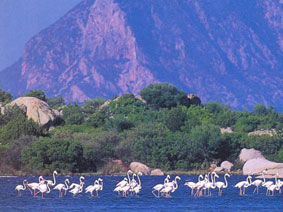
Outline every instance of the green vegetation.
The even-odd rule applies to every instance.
[[[185,171],[203,168],[208,168],[211,162],[220,162],[224,160],[235,161],[242,148],[254,148],[260,150],[267,158],[283,163],[283,141],[282,137],[283,121],[283,114],[276,112],[273,108],[262,105],[255,105],[254,110],[250,112],[246,111],[233,111],[228,107],[213,101],[202,105],[198,97],[189,100],[186,94],[173,86],[165,83],[159,83],[144,88],[140,93],[142,98],[137,98],[132,94],[127,94],[110,101],[100,98],[88,100],[82,105],[72,104],[64,105],[63,97],[47,98],[43,92],[33,91],[29,92],[43,98],[54,108],[62,110],[62,124],[51,131],[45,132],[35,123],[27,118],[21,110],[17,107],[8,108],[4,114],[0,114],[0,164],[2,171],[11,172],[19,170],[24,170],[30,173],[34,173],[38,171],[55,169],[67,172],[94,172],[106,169],[113,160],[120,159],[126,164],[132,161],[139,161],[153,167],[161,168],[166,171],[171,170]],[[248,135],[249,131],[262,130],[274,130],[274,135]],[[11,95],[0,90],[0,100],[7,102],[11,101]],[[233,133],[221,133],[220,128],[232,127]]]
[[[29,90],[31,91],[23,96],[30,97],[35,97],[43,101],[47,102],[47,99],[45,94],[44,91],[40,90]]]
[[[0,87],[0,102],[7,103],[11,101],[13,97],[12,96],[10,93],[6,92],[4,92]]]

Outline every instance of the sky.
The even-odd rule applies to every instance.
[[[55,22],[66,13],[82,0],[0,0],[0,71],[11,65],[19,59],[23,54],[24,47],[26,42],[43,29],[47,27]]]

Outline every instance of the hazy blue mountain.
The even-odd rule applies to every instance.
[[[137,93],[148,84],[156,82],[169,82],[189,93],[196,93],[204,101],[219,101],[234,108],[240,109],[245,108],[250,109],[255,103],[262,103],[273,106],[282,111],[283,99],[283,22],[283,0],[241,0],[237,1],[233,0],[134,0],[129,1],[119,0],[84,0],[54,24],[34,36],[26,45],[23,57],[19,62],[0,73],[0,86],[16,95],[23,93],[30,89],[42,89],[50,96],[61,95],[68,101],[76,101],[81,102],[87,99],[100,96],[108,98],[125,93]]]

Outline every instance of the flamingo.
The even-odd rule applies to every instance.
[[[263,183],[263,181],[258,179],[254,181],[250,184],[256,187],[255,188],[253,192],[254,194],[257,190],[257,195],[259,192],[259,185],[260,187]],[[262,171],[262,176],[264,179],[264,175]]]
[[[45,180],[44,180],[43,176],[39,176],[39,183],[37,183],[35,182],[26,184],[26,186],[30,191],[32,196],[33,195],[34,197],[35,191],[40,184],[44,183]],[[32,191],[33,189],[33,193]]]
[[[55,170],[53,173],[53,181],[51,180],[46,180],[49,186],[55,186],[56,182],[56,175],[58,175],[57,171]]]
[[[25,190],[26,189],[26,185],[28,182],[29,181],[25,180],[23,181],[23,185],[17,185],[15,188],[15,190],[19,191],[18,192],[19,197],[21,194],[21,190]]]
[[[197,183],[190,181],[191,182],[186,182],[184,185],[188,186],[191,190],[191,195],[193,195],[195,187],[196,189],[197,187]],[[203,180],[203,176],[201,175],[199,175],[198,180],[199,183],[201,180],[202,178]]]
[[[152,189],[152,193],[155,197],[159,198],[160,196],[160,192],[165,186],[165,184],[169,183],[170,175],[167,175],[165,179],[164,180],[164,184],[159,184],[155,185]],[[156,190],[158,193],[158,195],[155,194]]]
[[[205,184],[205,189],[208,189],[208,194],[206,195],[211,196],[211,192],[210,189],[215,189],[216,187],[215,183],[215,179],[216,175],[218,178],[218,174],[217,176],[216,172],[212,172],[211,175],[211,183],[209,180],[209,172],[207,178],[207,182]]]
[[[62,191],[63,190],[65,190],[65,195],[67,190],[68,190],[69,186],[68,184],[70,184],[70,183],[69,179],[66,179],[65,182],[65,184],[60,183],[62,184],[58,184],[52,189],[57,190],[59,190],[59,197],[62,197],[63,196]]]
[[[83,183],[81,186],[72,188],[69,192],[74,194],[72,195],[74,196],[82,192],[83,190]]]
[[[225,185],[224,182],[217,182],[216,181],[215,186],[219,189],[218,194],[220,197],[222,194],[222,190],[223,188],[227,188],[228,186],[228,184],[227,177],[231,177],[230,176],[227,172],[224,176]]]
[[[94,181],[94,185],[89,186],[86,188],[86,192],[84,193],[86,193],[90,192],[92,197],[94,196],[93,193],[95,190],[96,192],[96,196],[98,196],[98,191],[103,189],[103,181],[100,177],[99,179]],[[100,183],[101,181],[101,185]]]
[[[277,184],[279,189],[279,193],[281,193],[281,188],[283,185],[283,181],[282,181],[279,179],[278,178]]]
[[[99,185],[99,181],[97,180],[95,180],[93,185],[88,186],[86,189],[85,193],[88,193],[89,192],[93,198],[94,195],[93,194],[94,190],[96,190],[96,187],[97,189]]]
[[[72,189],[68,192],[73,193],[73,196],[77,195],[77,194],[82,192],[83,190],[84,182],[84,178],[85,179],[82,175],[79,180],[80,180],[80,184],[72,183],[69,188],[70,189]]]
[[[49,185],[45,180],[44,183],[37,185],[39,186],[35,189],[40,190],[34,194],[34,197],[39,193],[41,192],[42,196],[43,199],[44,197],[44,193],[50,193],[50,190]]]
[[[142,189],[140,177],[139,176],[143,174],[140,172],[139,172],[137,176],[139,184],[138,182],[137,187],[136,185],[133,189],[133,191],[136,195],[137,197],[138,193],[140,193],[141,189]]]
[[[266,181],[264,173],[265,175],[266,171],[265,169],[262,173],[263,173],[264,183],[263,181],[262,186],[267,188],[268,187],[273,184],[273,181]]]
[[[265,187],[267,188],[266,193],[267,196],[270,196],[270,192],[272,192],[272,197],[274,194],[275,189],[278,190],[280,189],[278,185],[278,181],[277,180],[278,172],[275,176],[275,184],[276,182],[275,186],[273,183]]]
[[[125,186],[128,182],[128,178],[127,180],[126,176],[123,180],[116,184],[116,187],[120,187],[121,185],[121,187]]]
[[[277,190],[281,189],[276,185],[273,184],[271,185],[268,187],[267,186],[267,190],[266,194],[268,197],[269,195],[270,197],[270,192],[272,192],[272,195],[271,196],[275,196],[274,195],[275,188]]]
[[[245,194],[245,188],[251,185],[251,182],[250,182],[252,178],[250,175],[249,175],[246,180],[247,181],[242,181],[237,183],[234,187],[238,188],[240,189],[240,193],[238,194],[243,195]],[[243,191],[242,193],[242,189],[243,187]]]
[[[197,182],[199,183],[196,184],[196,188],[197,190],[195,194],[195,196],[202,196],[202,192],[205,186],[206,181],[205,180],[201,180]]]
[[[178,186],[177,180],[181,180],[182,179],[178,176],[176,176],[174,180],[172,182],[166,183],[164,188],[160,190],[161,193],[165,193],[166,195],[166,197],[170,197],[170,193],[173,192],[175,192],[177,190]]]
[[[74,188],[75,187],[80,188],[82,184],[83,186],[84,182],[84,179],[86,179],[82,176],[79,178],[80,184],[74,183],[71,184],[69,188],[70,189]]]

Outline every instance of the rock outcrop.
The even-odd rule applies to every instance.
[[[150,175],[157,176],[163,176],[164,175],[164,171],[163,173],[161,169],[153,169],[152,171],[151,169]]]
[[[131,171],[135,172],[136,173],[140,172],[144,175],[150,175],[151,171],[151,169],[146,165],[142,163],[138,162],[131,162],[130,167]]]
[[[283,177],[283,163],[278,163],[270,161],[264,158],[254,158],[256,159],[251,159],[247,161],[244,165],[243,169],[243,173],[244,175],[255,174],[261,174],[263,170],[266,170],[266,174],[270,175],[279,174],[279,177]]]
[[[254,148],[249,149],[243,148],[245,149],[242,149],[239,156],[239,160],[244,163],[249,160],[257,158],[264,158],[264,157],[260,151],[253,149]]]
[[[233,131],[231,127],[226,127],[228,128],[220,128],[220,130],[222,134],[225,133],[233,133]]]
[[[228,171],[229,173],[234,165],[230,162],[228,161],[223,161],[220,166],[221,167],[215,167],[214,171],[217,172],[224,171]]]
[[[20,97],[8,104],[7,106],[11,106],[16,105],[18,106],[26,113],[27,117],[33,120],[39,124],[41,126],[45,128],[48,128],[54,124],[59,117],[60,116],[60,112],[52,109],[49,106],[46,102],[41,100],[34,97]]]
[[[221,167],[225,170],[229,171],[229,173],[234,165],[230,162],[228,161],[223,161],[221,164]]]
[[[267,135],[272,136],[276,134],[276,131],[274,130],[256,130],[258,131],[249,132],[248,135],[250,136],[254,136]]]
[[[278,163],[270,161],[265,158],[260,151],[253,149],[245,149],[245,148],[241,150],[241,152],[239,156],[239,160],[244,163],[243,169],[243,173],[244,175],[255,174],[261,174],[263,170],[265,170],[267,175],[273,175],[278,173],[280,177],[283,177],[283,163]]]

